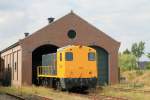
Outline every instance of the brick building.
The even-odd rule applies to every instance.
[[[49,53],[56,52],[57,48],[63,47],[63,46],[75,44],[76,45],[84,45],[89,46],[96,49],[96,50],[98,54],[98,64],[97,62],[99,76],[98,79],[98,84],[114,84],[118,82],[118,52],[120,44],[120,43],[115,40],[103,32],[93,26],[84,20],[74,13],[70,11],[70,13],[59,19],[55,21],[51,19],[49,19],[50,23],[48,25],[32,34],[20,40],[16,43],[5,49],[0,52],[0,59],[1,57],[0,64],[0,77],[2,75],[5,69],[7,69],[11,70],[11,84],[16,86],[37,84],[36,83],[36,66],[41,65],[41,55]]]

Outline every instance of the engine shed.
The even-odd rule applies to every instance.
[[[46,26],[29,35],[27,33],[25,38],[20,40],[16,43],[6,48],[0,52],[0,79],[4,78],[7,74],[5,73],[8,72],[10,77],[6,79],[10,80],[10,84],[16,86],[29,85],[36,84],[36,78],[37,76],[36,67],[41,65],[42,63],[42,55],[56,52],[58,48],[63,47],[69,45],[83,45],[91,47],[95,49],[98,55],[97,58],[98,80],[98,85],[109,84],[115,84],[119,82],[118,75],[119,72],[118,67],[118,51],[120,46],[120,42],[117,41],[112,38],[105,33],[100,30],[89,23],[73,12],[70,12],[70,13],[66,15],[55,21],[53,21],[54,19],[53,18],[49,18],[49,24]]]

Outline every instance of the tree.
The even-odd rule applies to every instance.
[[[150,69],[150,63],[149,61],[146,65],[146,68],[149,69]],[[150,53],[148,53],[147,56],[150,60]]]
[[[120,54],[119,57],[119,66],[122,72],[123,71],[129,70],[136,69],[136,57],[132,54]]]
[[[150,60],[150,53],[148,53],[147,56]]]
[[[124,52],[123,50],[123,54],[130,54],[131,53],[127,48]]]
[[[134,43],[132,46],[131,51],[134,56],[135,54],[137,64],[138,66],[139,59],[144,53],[145,46],[145,42],[140,41],[139,43]]]

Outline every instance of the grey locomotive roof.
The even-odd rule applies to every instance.
[[[67,46],[59,48],[58,50],[57,48],[57,51],[61,51],[65,49],[66,48],[73,46],[74,45],[67,45]]]

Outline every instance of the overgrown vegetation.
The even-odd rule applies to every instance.
[[[130,84],[137,85],[142,86],[142,84],[144,88],[145,87],[149,88],[150,91],[150,76],[149,78],[150,74],[150,70],[135,70],[131,71],[127,71],[122,73],[121,75],[126,78],[126,83],[121,85]]]
[[[147,56],[150,60],[150,53],[148,53]]]
[[[133,46],[132,44],[131,50],[132,54],[136,56],[137,68],[138,66],[139,58],[144,54],[145,44],[145,43],[141,41],[138,43],[133,43]]]
[[[121,73],[122,76],[126,78],[124,79],[126,79],[124,83],[119,84],[112,86],[105,87],[103,92],[105,95],[124,97],[129,99],[130,100],[149,100],[150,96],[150,94],[149,93],[141,92],[136,92],[132,91],[133,90],[138,90],[142,91],[142,90],[146,91],[150,91],[150,70],[132,70],[130,71],[126,71]],[[118,91],[114,89],[111,89],[111,87],[116,88],[131,89],[131,90],[130,92],[126,91]]]
[[[139,62],[140,57],[145,54],[150,60],[150,53],[147,53],[149,54],[144,53],[145,45],[145,43],[141,41],[138,43],[133,43],[133,46],[132,44],[131,50],[127,49],[126,50],[119,54],[119,66],[122,72],[123,70],[123,72],[126,71],[131,70],[135,70],[140,69]],[[150,69],[150,62],[147,62],[144,66],[145,69]]]
[[[120,91],[115,90],[108,86],[109,87],[105,87],[102,93],[101,91],[101,95],[102,94],[110,96],[113,96],[125,98],[129,100],[149,100],[150,96],[148,93],[143,93],[145,92],[141,93],[136,92],[138,93],[134,92]]]
[[[146,91],[144,90],[150,91],[150,62],[146,63],[144,67],[145,67],[145,70],[140,70],[139,62],[139,58],[144,54],[150,59],[150,53],[144,53],[145,45],[145,43],[141,41],[142,42],[136,43],[134,43],[131,48],[131,50],[127,49],[121,53],[119,55],[119,66],[121,70],[121,77],[125,80],[119,84],[112,87],[122,88],[131,89],[142,90]],[[115,92],[108,87],[106,87],[105,90],[106,91],[105,94],[113,96],[121,96],[126,97],[132,100],[149,100],[150,96],[149,94],[140,93],[130,92],[125,92],[115,91]]]
[[[150,63],[149,61],[146,65],[146,69],[149,70],[150,70]]]
[[[119,64],[121,71],[124,71],[136,69],[136,57],[132,54],[120,54],[119,57]]]
[[[27,99],[28,100],[37,100],[35,99],[30,99],[35,95],[39,95],[47,97],[53,100],[90,100],[90,99],[86,97],[82,97],[74,95],[71,95],[67,92],[62,92],[54,90],[49,88],[41,87],[32,86],[28,87],[27,86],[25,87],[0,87],[0,93],[10,93],[21,96]]]

